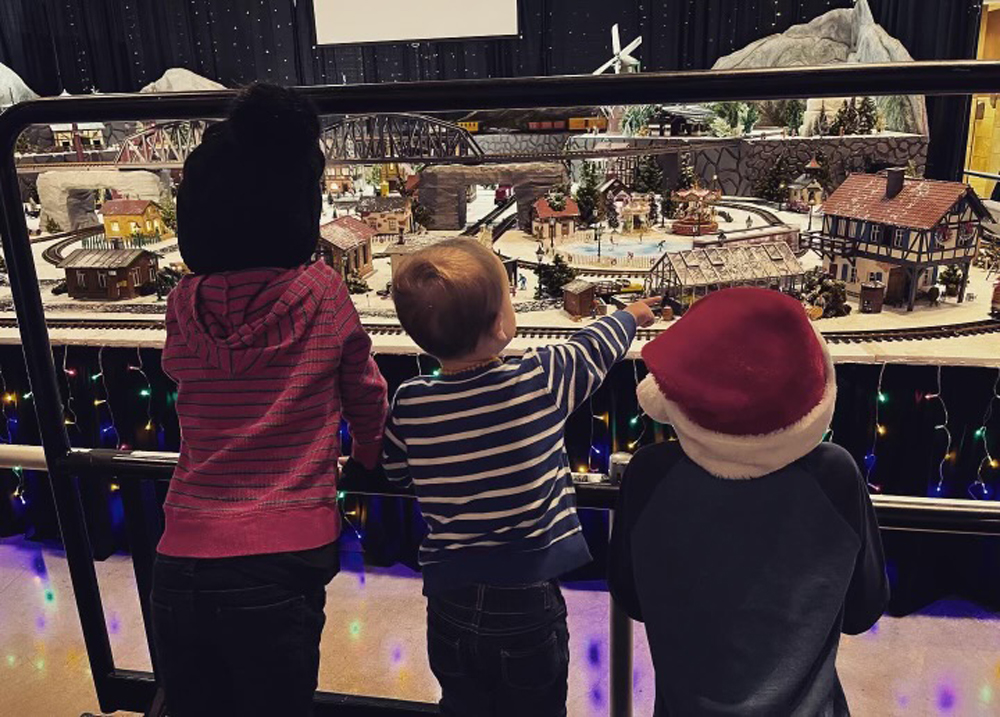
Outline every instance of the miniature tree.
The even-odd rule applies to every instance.
[[[598,186],[598,176],[596,167],[592,162],[584,161],[581,173],[581,180],[576,193],[576,199],[579,209],[582,223],[587,226],[594,224],[598,219],[598,205],[599,201]]]
[[[565,262],[561,256],[556,254],[551,264],[539,263],[536,267],[536,273],[538,280],[535,297],[539,299],[548,298],[557,298],[562,296],[562,287],[576,278],[577,272]]]
[[[663,176],[662,170],[655,156],[646,156],[638,164],[636,171],[634,186],[634,190],[640,193],[655,193],[662,190]]]
[[[921,173],[914,159],[910,158],[908,161],[905,170],[905,176],[909,178],[921,178]]]
[[[606,209],[606,220],[608,225],[612,230],[616,230],[620,226],[620,222],[616,206],[614,202],[608,202]]]
[[[695,174],[690,155],[685,155],[682,161],[678,177],[677,186],[677,190],[689,189],[694,186],[696,179]],[[665,216],[668,213],[664,212]]]
[[[676,207],[672,197],[669,193],[663,195],[660,206],[660,225],[664,227],[666,219],[672,219],[676,211]]]
[[[413,200],[411,204],[411,211],[413,220],[416,224],[425,228],[430,228],[430,224],[432,220],[433,215],[431,211],[427,206],[422,204],[418,200]]]
[[[830,133],[834,135],[854,135],[860,132],[858,111],[853,97],[849,102],[846,100],[838,111],[830,128]]]
[[[173,197],[168,192],[159,202],[163,223],[173,231],[176,232],[177,228],[176,209],[176,203]]]
[[[789,101],[785,111],[785,118],[784,125],[794,134],[798,133],[802,123],[806,107],[805,101],[797,99]]]
[[[957,296],[959,292],[959,288],[964,278],[963,271],[959,265],[949,265],[939,275],[939,282],[945,286],[947,296]]]
[[[830,122],[828,114],[827,115],[825,104],[820,107],[820,111],[814,123],[812,134],[820,136],[826,136],[830,131]]]
[[[370,288],[364,278],[359,275],[357,271],[351,271],[346,276],[345,281],[349,294],[361,294],[369,292]]]
[[[756,103],[751,103],[745,105],[741,112],[740,117],[744,134],[750,135],[760,119],[760,112]]]
[[[635,135],[640,134],[647,128],[650,121],[656,112],[656,106],[652,105],[635,105],[627,108],[624,113],[622,118],[621,125],[622,131],[627,135]]]
[[[62,229],[58,222],[51,216],[47,216],[45,220],[44,227],[46,232],[50,234],[54,234],[62,232]]]
[[[858,125],[859,133],[864,134],[870,134],[875,131],[878,124],[878,109],[874,100],[870,96],[865,96],[862,100],[858,108]]]
[[[804,274],[800,298],[810,305],[823,308],[823,318],[829,318],[845,316],[851,312],[851,307],[847,302],[846,283],[833,278],[820,267],[815,267]]]
[[[649,204],[650,208],[649,215],[649,227],[655,226],[658,219],[659,211],[658,203],[655,194],[651,194],[649,198]]]
[[[794,170],[788,157],[783,155],[774,162],[768,165],[766,169],[758,175],[754,183],[754,192],[757,197],[778,203],[782,203],[787,200],[788,192],[787,185],[794,177]]]

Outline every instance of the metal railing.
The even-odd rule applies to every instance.
[[[196,93],[93,96],[43,99],[12,106],[0,115],[0,228],[25,358],[56,509],[97,695],[102,710],[163,711],[152,674],[117,669],[113,659],[77,483],[93,476],[116,476],[121,487],[143,616],[148,632],[148,599],[157,524],[152,481],[169,479],[176,455],[72,450],[65,427],[55,368],[21,200],[13,151],[18,136],[29,124],[92,121],[211,118],[223,117],[234,91]],[[301,88],[323,114],[344,114],[634,104],[901,94],[962,95],[1000,93],[1000,62],[917,62],[905,64],[717,72],[654,73],[608,76],[558,77]],[[998,516],[981,503],[901,498],[879,498],[880,516],[888,528],[998,534]],[[318,715],[381,717],[435,713],[434,705],[317,692]],[[613,607],[611,627],[612,648],[611,717],[631,714],[631,675],[627,617]],[[579,486],[580,505],[612,508],[615,492],[611,487]]]

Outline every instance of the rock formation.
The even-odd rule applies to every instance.
[[[29,88],[18,74],[4,64],[0,63],[0,108],[20,102],[36,99],[39,96]]]
[[[222,84],[201,76],[187,69],[174,67],[169,69],[157,80],[143,87],[139,92],[146,93],[155,93],[178,92],[200,91],[226,89]]]
[[[912,57],[899,40],[894,38],[875,22],[867,0],[857,0],[854,9],[833,9],[808,23],[793,26],[783,33],[762,38],[731,54],[720,58],[712,68],[718,70],[828,65],[841,63],[864,64],[913,61]],[[922,95],[902,98],[886,97],[877,99],[881,113],[886,117],[889,129],[926,135],[928,131],[926,104]],[[803,126],[808,134],[821,106],[818,100],[809,100]]]
[[[44,172],[38,175],[37,189],[42,212],[40,226],[45,227],[49,217],[64,231],[68,231],[95,225],[99,222],[93,211],[93,198],[88,203],[86,195],[97,189],[111,189],[131,198],[159,201],[165,189],[161,180],[155,173],[147,171],[121,171],[110,169],[106,170],[65,170]]]

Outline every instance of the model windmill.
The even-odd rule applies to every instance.
[[[627,72],[640,72],[640,62],[630,54],[642,44],[642,36],[637,37],[623,48],[620,43],[619,28],[618,24],[614,24],[611,29],[613,56],[609,60],[592,73],[596,75],[605,73],[609,69],[613,67],[616,74],[620,74],[623,70]]]
[[[637,37],[623,48],[621,47],[618,23],[611,27],[613,56],[609,60],[591,74],[597,75],[602,74],[613,67],[616,74],[625,73],[636,73],[640,71],[640,62],[630,54],[642,44],[642,36]],[[601,109],[608,119],[608,130],[611,134],[620,132],[621,122],[624,112],[624,107],[618,106],[606,106]]]

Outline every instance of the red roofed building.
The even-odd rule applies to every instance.
[[[565,198],[563,209],[554,209],[547,197],[543,197],[534,202],[532,216],[532,234],[539,241],[548,240],[553,247],[556,241],[563,243],[572,240],[575,236],[576,228],[580,218],[580,211],[576,201],[570,198]]]
[[[344,275],[354,272],[363,278],[373,273],[371,240],[377,232],[366,223],[352,216],[344,216],[320,226],[320,239],[318,254],[333,268]]]
[[[963,271],[964,280],[959,293],[959,301],[963,300],[969,269],[978,249],[982,221],[991,217],[973,189],[962,183],[906,178],[902,169],[891,169],[881,175],[853,174],[824,203],[824,222],[822,232],[809,237],[809,245],[823,256],[826,269],[833,276],[846,282],[850,295],[859,295],[861,283],[880,282],[886,285],[886,303],[904,303],[912,310],[918,291],[936,284],[939,266],[958,265]]]

